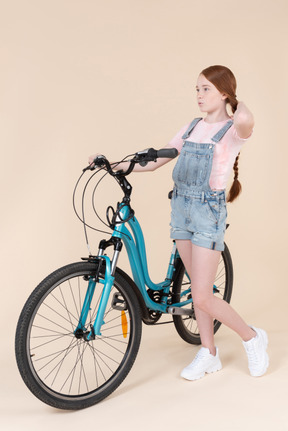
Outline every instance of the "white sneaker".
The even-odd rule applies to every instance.
[[[269,359],[268,355],[266,351],[268,344],[268,338],[267,333],[262,329],[251,327],[256,333],[256,336],[250,340],[246,342],[242,341],[247,354],[248,360],[248,365],[251,376],[259,377],[263,375],[266,371],[269,365]]]
[[[188,380],[196,380],[204,377],[205,373],[212,373],[218,371],[222,369],[222,365],[219,356],[218,349],[216,346],[216,354],[217,355],[213,356],[208,348],[202,347],[198,352],[195,357],[191,364],[184,368],[181,373],[181,377],[182,377]]]

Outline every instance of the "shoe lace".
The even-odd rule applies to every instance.
[[[191,365],[195,365],[202,361],[205,356],[206,356],[206,352],[205,352],[202,347],[197,353]]]
[[[261,362],[260,358],[259,351],[256,347],[255,345],[250,345],[246,350],[248,358],[249,363],[252,365],[257,365]]]

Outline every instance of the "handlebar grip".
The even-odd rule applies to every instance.
[[[178,156],[178,150],[175,148],[170,148],[172,149],[166,148],[164,148],[157,151],[157,157],[160,158],[170,158],[172,159]]]
[[[178,154],[178,150],[175,148],[170,147],[172,148],[165,148],[158,150],[153,149],[155,148],[150,148],[146,150],[136,153],[137,161],[141,166],[146,166],[149,161],[154,161],[154,162],[159,158],[171,158],[169,159],[175,158]]]

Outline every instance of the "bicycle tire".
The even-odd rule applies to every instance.
[[[219,291],[214,294],[223,299],[229,303],[231,299],[233,286],[233,266],[230,252],[226,244],[224,250],[221,255],[214,284]],[[194,312],[192,317],[183,315],[173,315],[174,326],[182,339],[188,343],[197,345],[201,344],[201,340]],[[179,258],[176,263],[176,274],[172,289],[173,297],[173,302],[180,302],[181,291],[186,290],[190,283],[189,279],[185,273],[185,269],[181,259]],[[221,326],[221,322],[215,319],[214,322],[214,333],[216,333]],[[192,304],[192,311],[193,309],[193,302]],[[181,298],[182,302],[183,298]]]
[[[76,410],[88,407],[99,402],[111,394],[123,381],[131,369],[137,355],[140,343],[142,330],[141,313],[137,298],[124,277],[116,270],[115,279],[111,291],[101,330],[102,336],[96,336],[95,340],[87,341],[83,338],[77,338],[74,333],[77,325],[88,282],[84,280],[95,273],[97,264],[86,262],[79,262],[62,267],[51,274],[39,284],[29,297],[21,313],[16,330],[15,347],[17,364],[21,375],[26,385],[35,396],[48,405],[61,409]],[[102,284],[97,283],[85,327],[89,328],[89,324],[94,321],[102,290]],[[124,299],[125,309],[121,311],[112,307],[111,299],[115,298],[114,293],[117,293],[120,304]],[[104,279],[104,269],[100,269],[99,278]]]

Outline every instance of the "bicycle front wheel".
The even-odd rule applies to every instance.
[[[135,360],[139,348],[141,336],[141,313],[136,296],[125,279],[116,271],[115,278],[108,302],[100,335],[93,340],[87,341],[84,333],[74,332],[78,324],[88,284],[88,279],[95,274],[97,264],[86,262],[80,262],[58,269],[39,284],[27,301],[20,316],[16,333],[16,357],[19,370],[25,383],[34,395],[44,402],[56,408],[74,410],[88,407],[102,400],[113,392],[121,383],[129,372]],[[97,283],[85,326],[88,332],[95,319],[104,284]],[[99,279],[104,279],[104,271],[100,271]]]
[[[214,295],[224,300],[229,303],[231,299],[233,284],[233,269],[231,256],[226,243],[224,250],[221,255],[213,288]],[[183,340],[191,344],[201,344],[200,335],[193,307],[193,301],[192,303],[192,316],[178,315],[173,315],[173,319],[176,330]],[[174,282],[172,291],[173,295],[173,303],[182,302],[192,297],[191,294],[190,281],[185,271],[185,269],[181,259],[179,258],[176,264],[176,277]],[[214,322],[214,333],[216,333],[222,323],[215,319]]]

